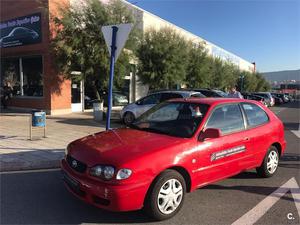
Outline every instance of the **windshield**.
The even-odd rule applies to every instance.
[[[208,105],[195,103],[181,102],[164,102],[152,108],[148,111],[141,115],[130,127],[136,129],[143,130],[151,132],[164,134],[179,137],[187,138],[192,137],[205,115],[209,107]]]

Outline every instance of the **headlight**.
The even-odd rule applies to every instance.
[[[91,167],[90,173],[92,176],[101,177],[102,175],[102,171],[103,171],[101,166],[97,166],[92,168]]]
[[[90,175],[104,179],[108,180],[112,178],[114,175],[115,171],[114,167],[110,166],[106,166],[99,165],[92,167],[90,170]]]
[[[103,172],[105,179],[111,179],[114,175],[114,168],[110,166],[105,166],[104,168],[104,172]]]
[[[129,178],[132,173],[133,172],[129,169],[120,169],[117,174],[116,177],[117,180],[121,180]]]

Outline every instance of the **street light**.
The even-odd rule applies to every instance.
[[[243,91],[243,83],[245,75],[241,74],[239,78],[241,79],[240,93],[241,92]]]

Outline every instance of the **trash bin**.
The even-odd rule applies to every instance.
[[[93,112],[94,120],[97,121],[103,121],[103,101],[98,100],[100,101],[95,101],[93,104]]]
[[[31,115],[32,113],[32,127],[45,127],[46,123],[46,113],[44,111],[40,110],[32,110]]]

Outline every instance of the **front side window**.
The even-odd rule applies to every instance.
[[[247,120],[248,126],[253,127],[253,126],[257,126],[265,123],[269,121],[269,119],[265,111],[258,106],[254,104],[248,103],[243,103],[242,106],[245,112]]]
[[[131,126],[132,128],[157,133],[166,134],[172,136],[181,137],[185,138],[192,137],[205,115],[207,111],[209,106],[204,104],[191,103],[185,102],[164,102],[159,104],[140,116]]]
[[[227,104],[222,106],[218,107],[214,110],[209,118],[207,123],[205,127],[208,128],[213,128],[220,129],[222,133],[222,134],[226,134],[235,132],[240,131],[245,129],[242,113],[238,104]]]

